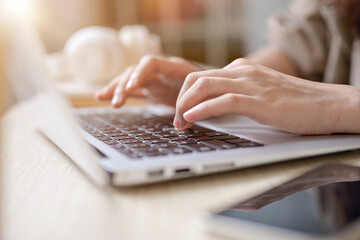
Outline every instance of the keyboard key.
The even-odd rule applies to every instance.
[[[117,131],[116,133],[112,134],[111,135],[111,136],[117,138],[115,137],[128,136],[128,133],[121,132]]]
[[[118,141],[121,142],[123,144],[131,144],[138,143],[142,143],[142,141],[138,139],[124,139],[126,140],[122,140]]]
[[[105,141],[113,140],[114,139],[110,137],[105,135],[102,135],[97,137],[99,140],[106,142]]]
[[[207,132],[203,133],[204,135],[212,137],[219,136],[227,136],[228,134],[221,132],[211,131],[213,132]]]
[[[185,139],[187,140],[176,141],[172,142],[178,144],[179,145],[183,145],[196,144],[197,142],[193,140],[189,139]]]
[[[160,135],[164,133],[164,131],[160,130],[157,130],[153,131],[147,131],[150,133],[156,135]]]
[[[113,140],[112,140],[103,141],[107,144],[110,145],[115,145],[119,144],[119,141]]]
[[[179,145],[172,143],[157,143],[159,144],[154,144],[152,145],[160,148],[167,148],[165,149],[170,148],[176,147]]]
[[[166,143],[169,141],[162,139],[153,139],[151,140],[147,140],[145,141],[151,144]]]
[[[145,127],[146,131],[151,132],[160,132],[158,133],[164,132],[160,129],[162,128],[148,127],[150,128],[146,128]]]
[[[216,148],[211,147],[204,144],[190,144],[192,145],[188,145],[186,146],[192,149],[192,150],[200,152],[204,152],[216,150]]]
[[[195,133],[191,132],[193,133],[183,133],[179,135],[181,136],[189,138],[200,137],[202,136],[203,138],[204,135],[200,133]]]
[[[128,149],[125,145],[121,144],[114,144],[116,145],[112,145],[111,147],[118,150],[127,150]]]
[[[210,137],[208,136],[201,136],[197,137],[192,137],[190,138],[196,141],[201,141],[214,140]]]
[[[165,133],[159,133],[158,135],[162,137],[163,138],[167,138],[178,137],[178,135],[173,133],[167,132],[163,132]]]
[[[215,136],[214,138],[218,140],[227,140],[234,139],[238,139],[238,137],[231,135],[225,135],[223,136]]]
[[[127,131],[132,134],[136,134],[136,135],[145,133],[145,131],[143,130],[138,130],[140,129],[137,130]]]
[[[138,128],[134,127],[123,127],[122,129],[128,132],[135,132],[139,130]]]
[[[172,126],[162,126],[161,130],[162,128],[162,131],[167,132],[168,131],[169,132],[174,130],[174,127]]]
[[[152,136],[153,134],[148,132],[142,132],[144,133],[139,133],[135,134],[139,137],[146,136]]]
[[[175,131],[173,128],[173,132],[175,132],[180,135],[183,135],[189,133],[193,133],[193,130],[192,129],[188,129],[183,131]]]
[[[135,137],[134,136],[126,135],[122,135],[124,136],[120,136],[114,137],[114,138],[120,141],[120,140],[135,139]]]
[[[172,137],[167,139],[169,139],[169,141],[180,141],[187,140],[187,138],[185,137]]]
[[[140,136],[139,138],[143,140],[148,140],[161,139],[157,136],[153,135],[149,135],[145,136]]]
[[[189,153],[193,152],[189,149],[184,147],[178,146],[179,147],[174,147],[168,148],[165,150],[173,154],[180,154]]]
[[[139,148],[148,147],[149,145],[145,143],[134,143],[130,144],[125,145],[129,148]]]
[[[140,158],[144,155],[141,155],[132,151],[129,149],[118,149],[118,151],[130,158],[137,159],[135,158]]]
[[[195,125],[191,127],[191,130],[195,133],[202,133],[211,131],[214,131],[207,128],[196,125]]]

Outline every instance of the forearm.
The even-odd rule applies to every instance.
[[[249,54],[246,58],[251,61],[257,64],[259,64],[270,68],[288,75],[299,77],[299,73],[295,65],[291,60],[283,51],[276,47],[271,45],[270,45],[263,47],[253,53]]]

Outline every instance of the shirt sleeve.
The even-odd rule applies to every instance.
[[[327,28],[320,10],[321,0],[295,0],[287,7],[273,14],[268,20],[266,26],[266,35],[269,41],[284,51],[297,67],[302,77],[310,80],[321,81],[325,71],[328,51]]]

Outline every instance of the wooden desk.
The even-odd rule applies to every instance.
[[[14,106],[4,117],[5,135],[3,158],[5,162],[3,175],[5,186],[3,197],[3,225],[1,231],[4,239],[89,239],[179,239],[196,240],[206,239],[210,237],[198,227],[204,212],[242,200],[285,181],[319,164],[329,161],[355,163],[359,158],[357,154],[351,153],[341,154],[330,160],[326,157],[323,157],[259,167],[231,172],[147,186],[131,188],[98,188],[55,146],[42,136],[24,116],[18,106]]]

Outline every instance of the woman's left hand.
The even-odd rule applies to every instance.
[[[182,130],[190,127],[194,122],[216,116],[232,113],[237,113],[251,118],[260,123],[297,134],[324,134],[354,132],[360,132],[360,104],[360,96],[359,89],[351,86],[320,83],[309,81],[284,74],[263,66],[255,64],[245,59],[238,59],[222,69],[212,70],[192,73],[188,75],[179,94],[176,105],[176,115],[173,123],[177,129]]]

